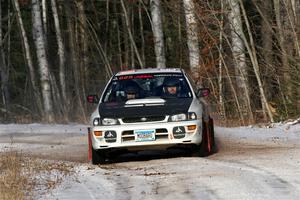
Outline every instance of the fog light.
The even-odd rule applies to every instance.
[[[102,131],[94,131],[94,135],[97,137],[101,137],[102,135]]]
[[[188,127],[187,125],[187,130],[190,131],[192,131],[196,129],[197,127],[197,125],[189,125]]]

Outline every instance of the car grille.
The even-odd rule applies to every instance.
[[[161,121],[165,120],[165,116],[149,116],[147,117],[132,117],[124,118],[122,119],[123,123],[131,123],[146,122],[150,122]]]
[[[168,140],[168,130],[164,128],[158,128],[160,129],[155,129],[155,139],[156,141],[163,140]],[[126,130],[128,131],[123,131],[122,134],[122,142],[131,142],[135,141],[135,137],[134,132],[133,130]]]

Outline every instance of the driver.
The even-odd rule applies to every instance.
[[[139,90],[137,86],[133,84],[129,84],[131,85],[126,86],[124,92],[125,90],[126,98],[127,100],[134,99],[138,98],[138,94]]]
[[[164,81],[163,88],[164,94],[168,96],[175,96],[173,97],[177,96],[177,95],[179,91],[179,87],[180,83],[178,79],[173,77],[166,77]]]

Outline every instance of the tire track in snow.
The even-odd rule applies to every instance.
[[[208,188],[205,184],[200,181],[191,182],[194,178],[186,174],[187,175],[178,174],[174,168],[174,167],[167,168],[164,166],[152,164],[157,162],[157,160],[152,161],[142,162],[137,162],[118,164],[113,166],[111,170],[116,172],[119,176],[113,176],[112,179],[119,184],[117,190],[120,191],[126,186],[128,187],[127,190],[131,199],[162,199],[166,200],[181,199],[204,199],[202,200],[218,199],[214,193],[212,189]],[[126,199],[125,197],[120,199]]]
[[[276,199],[280,200],[283,199],[296,200],[300,199],[300,190],[286,180],[265,169],[263,169],[257,166],[252,165],[248,163],[228,161],[223,161],[217,160],[216,164],[226,167],[231,168],[244,172],[248,179],[245,178],[245,183],[248,183],[252,188],[256,188],[256,190],[260,192],[265,199]]]

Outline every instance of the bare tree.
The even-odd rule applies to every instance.
[[[240,0],[239,1],[241,6],[242,12],[242,14],[244,18],[247,29],[248,34],[250,42],[248,44],[248,42],[244,34],[242,34],[242,37],[247,48],[252,64],[255,75],[258,85],[260,94],[262,109],[264,116],[265,119],[266,117],[266,113],[267,113],[271,122],[274,122],[273,115],[269,106],[262,83],[260,75],[260,71],[257,57],[257,53],[256,48],[254,42],[253,36],[251,31],[249,21],[247,17],[246,11],[244,7],[243,2]]]
[[[223,90],[224,86],[223,77],[223,69],[222,54],[224,53],[223,50],[223,43],[224,25],[224,14],[223,16],[224,8],[224,3],[222,0],[220,1],[221,5],[221,18],[219,22],[220,29],[219,38],[219,64],[218,62],[219,72],[218,82],[219,90],[219,95],[220,113],[221,117],[223,117],[223,119],[226,119],[225,105],[224,102],[224,94]]]
[[[87,117],[86,118],[86,113],[85,106],[83,100],[83,93],[81,83],[81,69],[80,60],[81,58],[79,57],[81,52],[80,50],[81,46],[78,44],[81,42],[80,35],[79,37],[80,33],[77,28],[82,26],[81,21],[76,18],[73,14],[73,10],[76,9],[75,5],[71,2],[69,1],[65,1],[65,7],[67,18],[67,28],[69,33],[68,38],[69,46],[70,54],[69,52],[70,60],[70,67],[72,71],[72,80],[74,81],[73,86],[73,95],[72,97],[75,101],[76,105],[74,104],[72,105],[77,107],[73,108],[75,113],[79,116],[81,116],[81,120],[86,121]],[[76,12],[80,12],[78,9],[81,9],[77,7],[77,8]]]
[[[87,72],[89,64],[88,59],[88,46],[87,39],[88,41],[87,34],[87,21],[86,16],[84,10],[85,9],[83,0],[77,0],[77,4],[79,28],[79,32],[77,42],[78,40],[79,49],[78,47],[79,52],[80,52],[78,56],[80,57],[79,62],[79,70],[78,68],[79,81],[77,87],[81,88],[80,89],[80,96],[81,98],[86,96],[86,92],[85,91],[87,78]],[[84,109],[82,110],[86,110],[86,101],[85,101],[81,99],[81,105],[82,103]]]
[[[57,9],[56,0],[51,0],[51,5],[54,21],[56,33],[56,38],[58,46],[58,50],[57,53],[59,57],[59,76],[60,86],[64,104],[67,102],[66,86],[65,77],[65,49],[62,37],[58,14]]]
[[[16,15],[22,41],[23,50],[25,55],[25,61],[27,65],[30,76],[30,80],[33,91],[34,98],[38,109],[38,112],[42,113],[43,108],[37,82],[35,73],[36,73],[34,68],[31,54],[30,47],[28,39],[23,22],[23,19],[22,19],[20,10],[18,0],[13,0],[12,3],[13,1],[14,8],[16,12]]]
[[[290,77],[290,73],[289,68],[290,70],[288,57],[285,40],[285,36],[284,31],[285,33],[284,27],[282,21],[282,16],[281,14],[282,10],[282,6],[280,3],[281,0],[273,0],[275,13],[276,18],[276,22],[278,35],[278,39],[281,52],[282,67],[283,77],[283,82],[286,83],[287,91],[287,95],[290,96],[291,96],[291,91],[292,89],[290,84],[288,83],[291,78]]]
[[[164,39],[162,23],[161,8],[160,0],[150,0],[150,7],[152,19],[152,27],[154,38],[154,43],[156,58],[156,64],[158,68],[166,68],[166,63],[164,45]]]
[[[4,41],[2,31],[2,4],[0,0],[0,69],[1,89],[2,100],[3,104],[5,107],[6,112],[8,111],[9,97],[8,82],[9,78],[8,67],[6,63],[4,48]]]
[[[121,0],[121,4],[124,14],[124,15],[126,26],[129,36],[130,41],[132,46],[133,46],[135,54],[138,60],[138,62],[142,69],[144,67],[144,63],[142,61],[137,47],[134,39],[132,33],[130,26],[130,21],[128,16],[126,6],[125,8],[124,0]]]
[[[193,1],[194,0],[183,0],[184,9],[185,13],[186,26],[187,32],[187,41],[189,52],[189,56],[190,68],[193,75],[196,81],[197,79],[197,82],[199,78],[198,76],[199,72],[200,52],[199,47],[198,30],[197,23],[195,15],[195,7]]]
[[[42,0],[42,17],[43,25],[43,29],[46,35],[47,31],[47,3],[46,5],[47,1],[46,0]]]
[[[143,20],[142,11],[142,4],[143,3],[139,2],[138,9],[139,21],[140,29],[141,45],[141,58],[143,63],[145,64],[145,45],[144,30]],[[119,31],[117,28],[118,33],[119,35]]]
[[[250,102],[249,90],[248,79],[248,74],[246,62],[245,49],[245,45],[243,39],[242,41],[242,36],[244,33],[241,17],[241,13],[240,9],[239,0],[227,0],[230,8],[228,19],[230,24],[231,34],[231,40],[232,52],[234,60],[236,79],[236,85],[238,89],[239,94],[238,95],[241,105],[242,112],[250,118],[250,121],[253,121],[253,116],[251,107]]]
[[[42,95],[43,99],[44,111],[44,118],[49,122],[54,122],[53,105],[51,93],[50,76],[49,66],[46,54],[46,48],[44,35],[43,30],[41,15],[39,0],[32,0],[32,18],[33,26],[32,28],[34,41],[36,49],[37,59],[40,71],[40,76]]]

